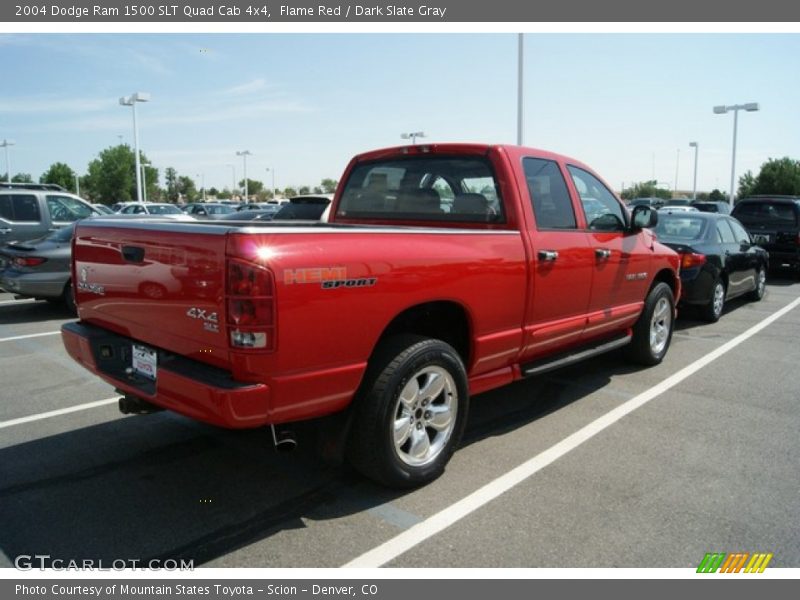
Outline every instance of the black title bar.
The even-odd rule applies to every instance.
[[[15,23],[91,22],[141,23],[146,22],[292,23],[362,23],[366,22],[387,23],[431,22],[435,23],[518,22],[728,22],[736,23],[800,22],[800,3],[783,0],[765,0],[755,3],[738,0],[671,0],[667,2],[644,2],[640,0],[572,0],[568,2],[554,2],[550,0],[470,0],[392,1],[380,0],[369,2],[283,0],[279,2],[252,0],[11,0],[0,4],[0,21]]]

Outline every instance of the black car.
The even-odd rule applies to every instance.
[[[292,197],[288,203],[281,206],[277,213],[272,218],[277,221],[282,220],[301,220],[320,221],[331,202],[331,195],[315,195],[311,194]]]
[[[278,207],[276,206],[270,209],[258,210],[247,210],[239,211],[221,216],[221,220],[243,221],[254,220],[264,220],[268,221],[273,219],[274,215],[278,212]]]
[[[755,196],[743,199],[736,204],[732,213],[748,230],[754,241],[767,250],[770,256],[770,263],[773,268],[783,267],[792,269],[796,277],[800,278],[800,198],[789,196]]]
[[[758,301],[764,296],[769,257],[766,251],[753,243],[746,229],[734,218],[716,213],[688,212],[667,212],[661,211],[655,231],[659,241],[675,250],[681,257],[680,272],[682,288],[679,304],[696,306],[705,320],[715,322],[720,318],[725,302],[740,295],[748,294],[751,300]]]

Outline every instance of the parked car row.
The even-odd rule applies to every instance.
[[[768,267],[789,267],[800,277],[800,199],[789,197],[758,197],[740,201],[731,217],[722,212],[702,212],[698,206],[666,206],[659,209],[659,221],[655,231],[660,241],[681,255],[681,276],[683,288],[680,305],[686,308],[695,307],[703,318],[712,322],[719,319],[727,301],[745,294],[754,301],[763,298]],[[28,297],[63,303],[74,311],[70,273],[71,237],[75,222],[82,218],[102,216],[102,209],[92,206],[76,196],[50,189],[36,190],[14,188],[0,192],[0,288],[19,297]],[[292,198],[285,204],[250,203],[240,212],[230,205],[214,203],[196,203],[187,206],[185,213],[171,203],[127,203],[115,214],[136,218],[216,219],[229,221],[314,220],[324,219],[331,200],[330,195],[305,195]]]

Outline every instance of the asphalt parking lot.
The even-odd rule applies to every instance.
[[[276,454],[266,431],[231,432],[210,427],[167,412],[134,417],[119,414],[112,389],[68,359],[57,331],[70,317],[58,307],[0,296],[0,567],[11,567],[16,556],[40,554],[55,558],[95,560],[185,558],[205,567],[337,567],[341,566],[452,567],[696,567],[707,552],[772,552],[772,567],[800,567],[798,470],[800,449],[797,371],[800,351],[800,282],[772,278],[763,302],[732,301],[719,323],[709,325],[682,316],[665,363],[650,369],[632,368],[618,352],[473,398],[466,438],[441,479],[421,489],[404,492],[382,489],[346,468],[321,463],[300,428],[300,446],[293,454]],[[783,310],[781,315],[760,329],[751,329]]]

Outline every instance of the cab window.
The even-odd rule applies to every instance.
[[[10,194],[0,196],[0,218],[10,221],[21,222],[41,222],[40,214],[38,202],[36,196],[27,194]]]
[[[588,228],[594,231],[620,231],[625,229],[626,219],[624,215],[622,206],[610,190],[592,174],[573,165],[567,166],[582,203]]]

